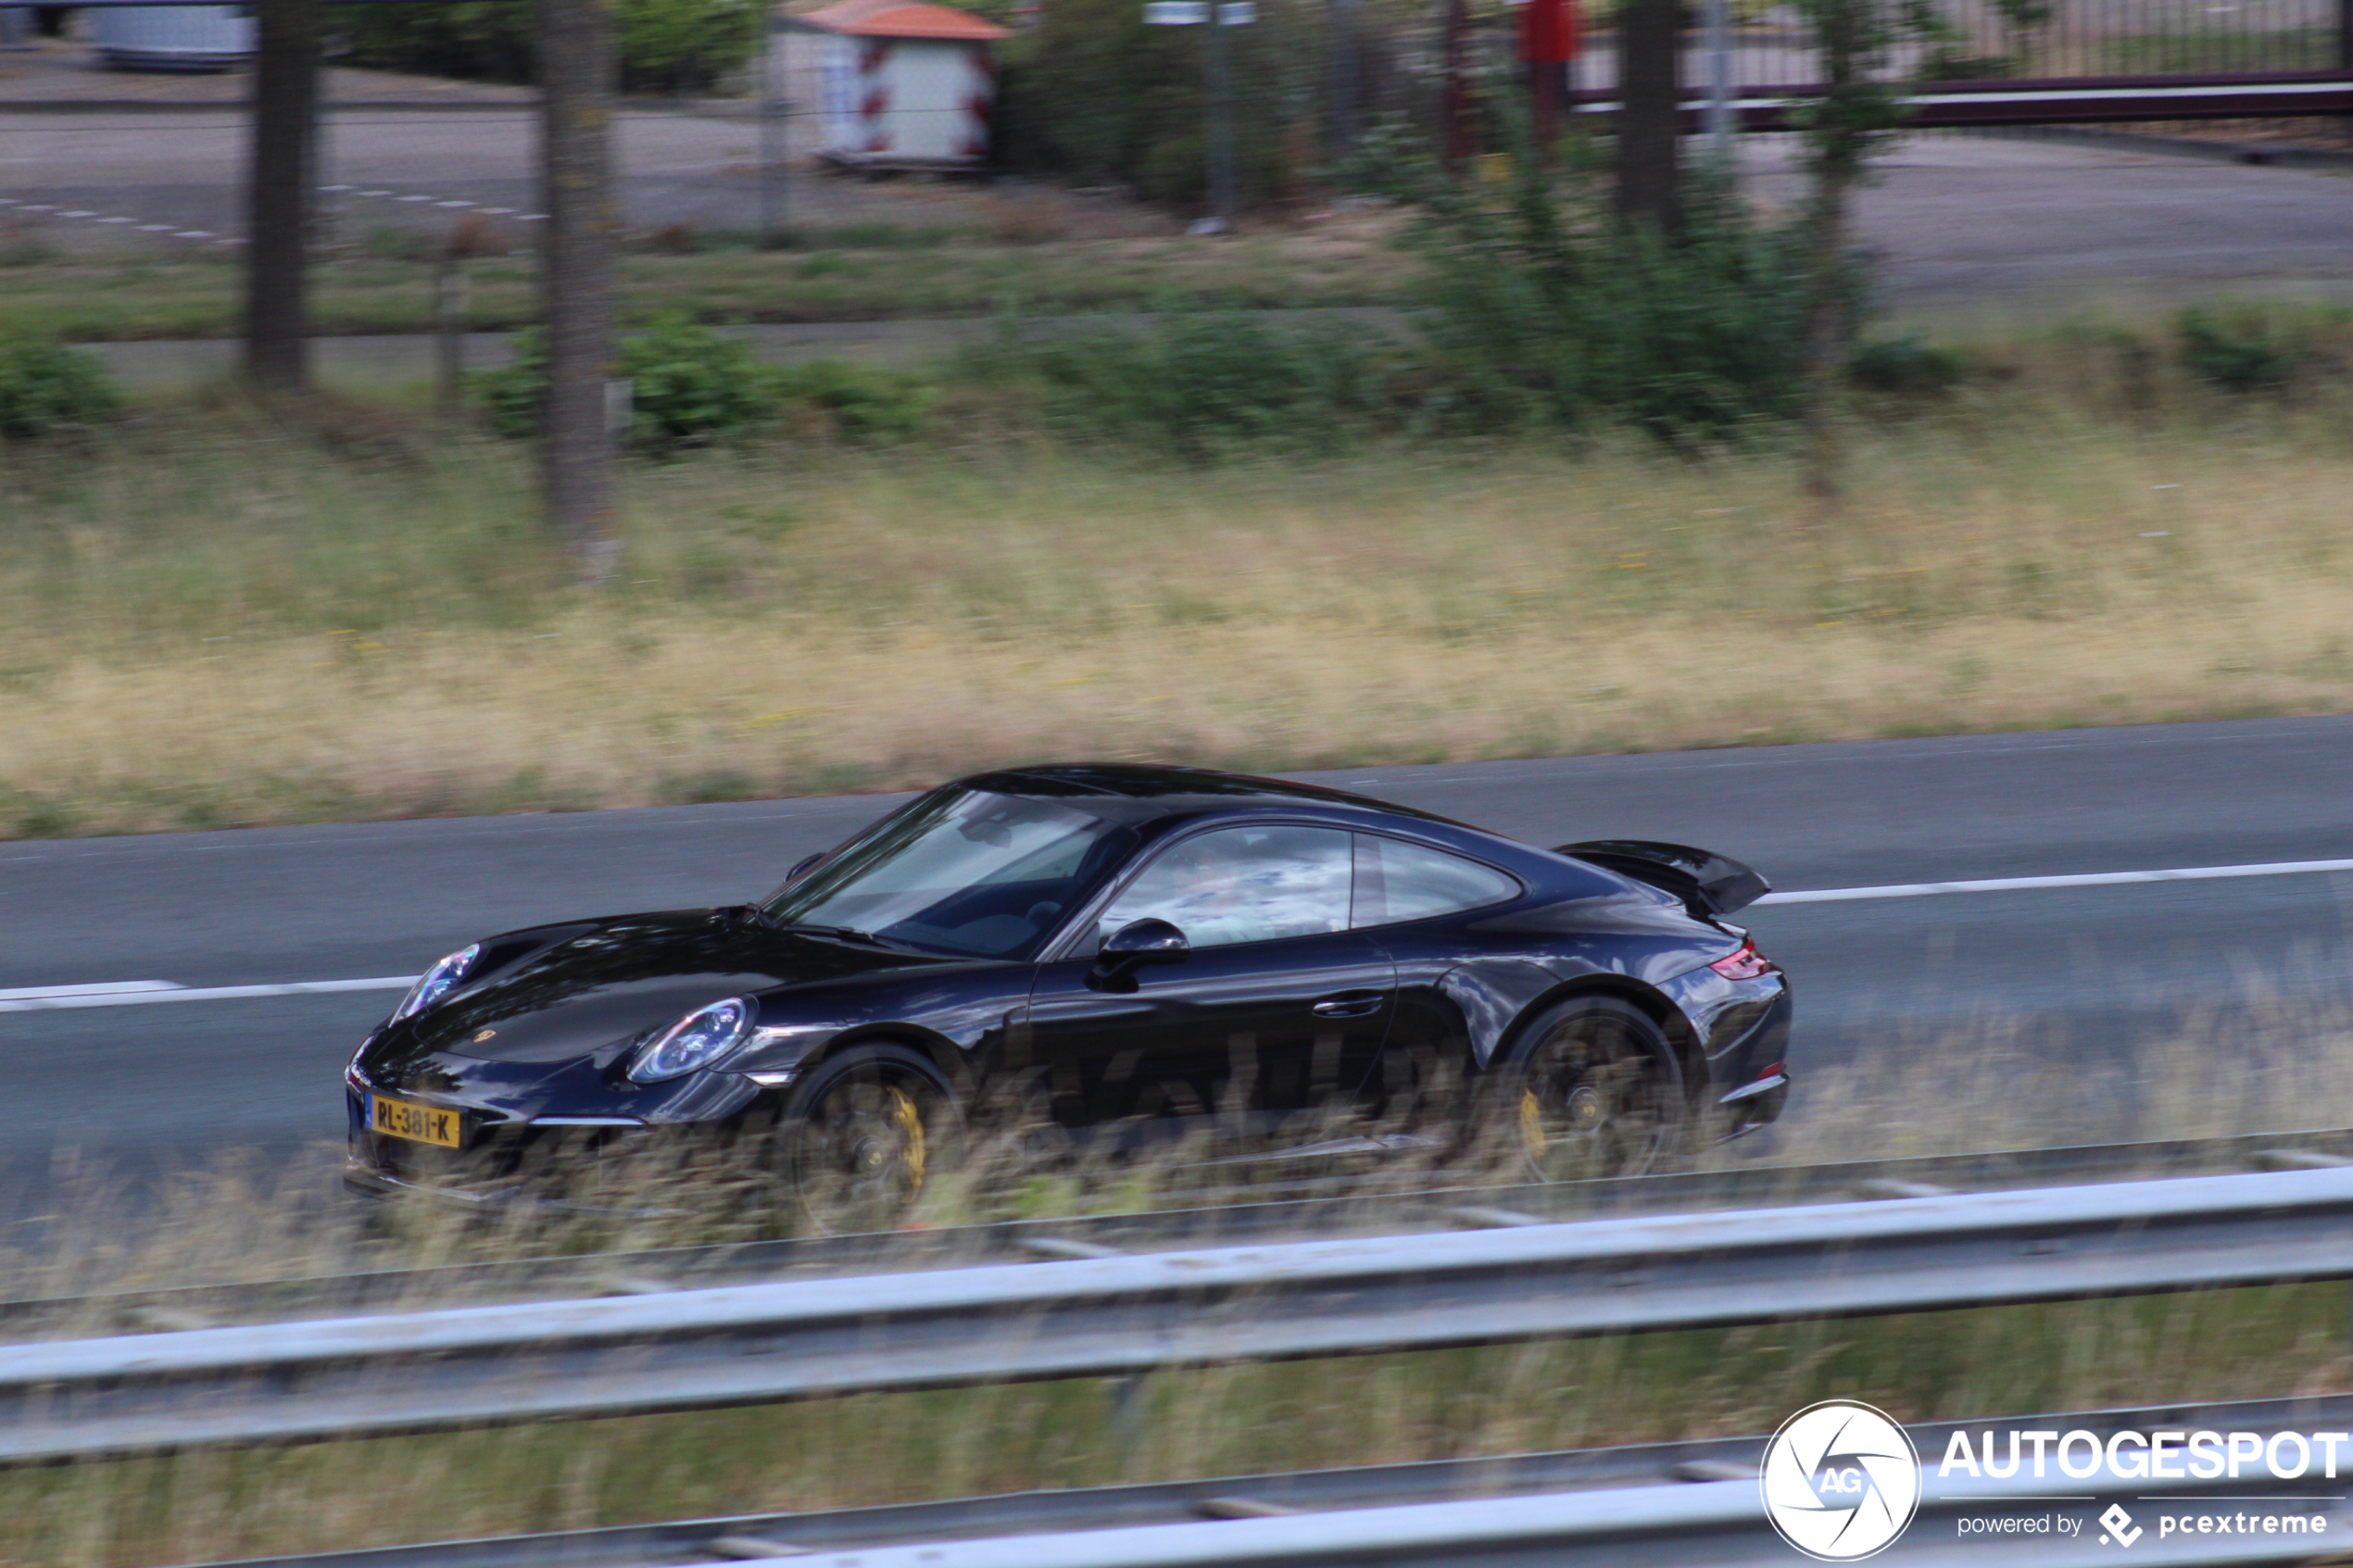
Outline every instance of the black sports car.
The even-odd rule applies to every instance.
[[[489,936],[434,964],[347,1066],[352,1185],[379,1194],[421,1185],[482,1197],[522,1191],[619,1150],[690,1134],[751,1151],[824,1228],[887,1223],[921,1188],[945,1135],[982,1104],[1004,1106],[1083,1139],[1230,1123],[1272,1135],[1340,1117],[1386,1118],[1453,1082],[1453,1135],[1493,1134],[1536,1178],[1638,1173],[1694,1138],[1731,1135],[1778,1116],[1788,1088],[1789,985],[1728,916],[1768,890],[1747,867],[1698,849],[1625,840],[1535,848],[1438,816],[1328,788],[1179,768],[1071,764],[984,773],[925,793],[830,852],[803,860],[762,904],[588,919]]]

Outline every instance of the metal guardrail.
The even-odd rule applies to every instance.
[[[0,1347],[0,1461],[43,1461],[763,1403],[814,1397],[1142,1372],[1238,1361],[1309,1358],[2353,1276],[2353,1167],[1659,1217],[1629,1217],[1475,1232],[1283,1244],[683,1291],[619,1298],[459,1308],[385,1316]]]
[[[1315,1552],[1333,1553],[1372,1540],[1382,1562],[1470,1562],[1527,1553],[1520,1527],[1529,1527],[1547,1564],[1650,1562],[1789,1564],[1794,1557],[1765,1526],[1753,1481],[1767,1440],[1743,1437],[1335,1470],[1015,1494],[800,1514],[749,1515],[255,1560],[233,1568],[658,1568],[790,1554],[813,1564],[833,1564],[850,1552],[867,1568],[913,1554],[923,1568],[1086,1562],[1120,1568],[1169,1561],[1173,1548],[1189,1548],[1185,1561],[1240,1564],[1297,1562],[1283,1550],[1304,1538]],[[2171,1427],[2269,1432],[2353,1425],[2353,1397],[2023,1415],[1998,1424],[2096,1433]],[[1950,1549],[1952,1516],[1989,1499],[1930,1479],[1921,1516],[1884,1561],[1928,1563]],[[2152,1537],[2130,1554],[2133,1561],[2232,1562],[2312,1556],[2321,1543],[2202,1542],[2204,1557],[2177,1555],[2181,1544]],[[2024,1538],[2007,1537],[2000,1548],[2002,1567],[2092,1561],[2115,1550],[2081,1543],[2072,1554],[2035,1553]],[[1942,1453],[1950,1433],[1994,1424],[1983,1421],[1914,1424],[1909,1430],[1924,1457]],[[2109,1501],[2071,1480],[2070,1510],[2090,1519]],[[2190,1501],[2199,1488],[2244,1491],[2244,1485],[2221,1480],[2156,1487]],[[1495,1530],[1485,1512],[1502,1501],[1535,1515]],[[2107,1483],[2130,1508],[2153,1492],[2145,1481],[2124,1488]],[[1427,1533],[1417,1547],[1393,1527],[1411,1512]],[[2299,1492],[2340,1498],[2347,1481],[2296,1485]],[[1235,1527],[1264,1519],[1288,1519],[1281,1530]],[[1983,1545],[1974,1545],[1971,1568],[1984,1568]],[[2332,1527],[2353,1525],[2333,1503]]]
[[[1335,1191],[1330,1178],[1239,1189],[1255,1201],[1216,1203],[1232,1192],[1193,1194],[1195,1207],[873,1234],[566,1255],[297,1278],[0,1300],[0,1333],[10,1336],[185,1328],[469,1303],[659,1291],[889,1270],[931,1269],[1102,1249],[1134,1252],[1235,1242],[1444,1231],[1501,1223],[1924,1196],[1932,1194],[2353,1162],[2353,1128],[1793,1165],[1768,1165],[1567,1183],[1425,1188]]]
[[[1904,100],[1911,111],[1907,130],[2259,118],[2340,117],[2353,112],[2353,69],[2322,71],[2024,79],[1913,82]],[[1743,85],[1730,106],[1737,125],[1748,132],[1784,132],[1797,129],[1791,111],[1819,98],[1818,85]],[[1612,114],[1620,107],[1612,94],[1593,94],[1575,102],[1575,113]],[[1701,129],[1706,100],[1689,96],[1680,110],[1680,123],[1687,132]]]

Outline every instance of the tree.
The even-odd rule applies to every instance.
[[[261,0],[257,7],[258,38],[248,189],[248,237],[245,276],[245,375],[258,387],[275,393],[300,392],[308,382],[307,270],[319,35],[316,0]]]
[[[1630,224],[1648,224],[1663,234],[1673,232],[1680,223],[1680,63],[1682,0],[1625,0],[1617,11],[1621,57],[1617,136],[1617,206],[1620,218]]]
[[[1812,186],[1807,211],[1808,232],[1801,406],[1805,490],[1826,507],[1834,503],[1842,489],[1841,390],[1856,316],[1855,272],[1848,255],[1851,197],[1869,157],[1898,131],[1909,116],[1904,84],[1880,79],[1894,45],[1904,38],[1936,34],[1940,28],[1921,0],[1797,0],[1822,58],[1823,93],[1791,116],[1806,137]]]
[[[541,289],[546,325],[547,387],[541,430],[541,477],[545,522],[573,557],[584,580],[596,584],[611,577],[619,547],[615,529],[615,420],[608,407],[614,358],[613,249],[618,222],[610,165],[610,138],[614,67],[611,0],[538,0],[546,228],[541,252]]]

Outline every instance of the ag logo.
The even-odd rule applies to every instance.
[[[1919,1503],[1920,1469],[1916,1449],[1903,1429],[1881,1411],[1858,1403],[1832,1400],[1811,1405],[1786,1421],[1768,1445],[1760,1481],[1766,1512],[1781,1537],[1805,1555],[1825,1562],[1850,1562],[1872,1556],[1895,1540],[1909,1523]]]

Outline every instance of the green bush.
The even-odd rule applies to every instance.
[[[65,427],[90,425],[119,408],[121,396],[103,361],[91,353],[40,341],[0,342],[0,436],[34,439]]]
[[[1333,449],[1393,405],[1389,389],[1401,350],[1379,336],[1336,326],[1278,327],[1246,313],[1173,312],[1137,328],[1034,341],[1011,338],[989,353],[996,362],[1034,387],[1044,419],[1056,432],[1079,438],[1114,440],[1189,462],[1207,462],[1242,445],[1308,451]]]
[[[682,316],[672,316],[623,339],[616,358],[617,374],[632,383],[632,443],[644,449],[661,451],[748,431],[768,420],[774,410],[767,370],[758,363],[749,344],[722,335]],[[545,335],[536,328],[516,334],[513,362],[502,369],[476,373],[470,379],[498,433],[522,438],[536,431],[546,383]]]
[[[1624,420],[1674,441],[1723,434],[1752,420],[1783,418],[1793,411],[1799,392],[1805,297],[1804,237],[1796,226],[1760,220],[1729,190],[1694,190],[1680,232],[1670,237],[1619,222],[1599,181],[1575,165],[1557,174],[1523,153],[1504,180],[1470,182],[1422,178],[1412,188],[1422,212],[1411,238],[1428,264],[1417,289],[1434,386],[1428,411],[1462,429],[1494,430],[1548,424],[1573,428]]]
[[[1085,184],[1117,184],[1150,200],[1190,205],[1205,189],[1203,28],[1147,26],[1140,0],[1054,0],[1050,25],[1022,31],[1000,47],[999,97],[992,135],[995,158],[1005,167]],[[1262,2],[1255,24],[1225,29],[1233,79],[1238,187],[1243,205],[1252,205],[1296,183],[1317,144],[1313,126],[1324,73],[1320,55],[1322,15],[1317,7]]]
[[[2196,307],[2183,309],[2175,320],[2183,362],[2197,378],[2224,390],[2243,393],[2285,386],[2315,354],[2310,323],[2251,306],[2219,313]]]
[[[1865,343],[1851,355],[1846,370],[1851,383],[1869,391],[1901,395],[1934,395],[1953,390],[1966,375],[1968,365],[1958,353],[1925,344],[1916,334]]]
[[[353,59],[358,63],[421,72],[514,82],[532,81],[534,6],[512,0],[460,0],[441,6],[369,6],[353,7],[349,23]],[[680,93],[707,91],[750,58],[757,45],[762,9],[759,0],[616,0],[622,84],[627,90]]]
[[[937,398],[937,388],[921,374],[837,360],[823,360],[769,370],[767,376],[768,394],[779,406],[816,410],[828,420],[835,434],[852,443],[875,444],[910,438],[925,430]]]
[[[1972,81],[2002,79],[2016,75],[2016,63],[2010,56],[1972,55],[1953,44],[1942,44],[1928,50],[1918,71],[1919,79],[1926,81]]]

